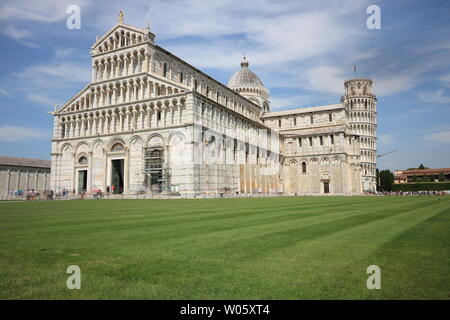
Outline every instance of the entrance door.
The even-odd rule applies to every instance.
[[[329,182],[324,182],[324,193],[329,193],[330,192],[329,189]]]
[[[112,165],[111,188],[112,188],[114,185],[114,189],[113,194],[121,194],[123,193],[124,185],[124,159],[120,159],[118,160],[113,160],[111,161]]]
[[[82,170],[78,171],[78,194],[85,193],[87,188],[87,170]]]
[[[155,171],[151,173],[151,188],[152,192],[161,193],[162,189],[162,184],[161,186],[162,180],[162,172],[160,171]]]

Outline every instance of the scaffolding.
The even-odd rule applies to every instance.
[[[149,190],[153,193],[157,193],[166,192],[170,191],[170,172],[165,163],[165,156],[163,147],[159,146],[157,147],[151,147],[145,148],[144,157],[144,171],[146,179],[145,184],[148,190]]]

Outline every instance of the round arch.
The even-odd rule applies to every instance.
[[[161,146],[165,144],[165,140],[163,136],[161,134],[155,133],[149,136],[146,141],[146,145],[147,147],[152,146],[156,146],[161,145]]]

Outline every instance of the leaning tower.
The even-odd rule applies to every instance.
[[[377,124],[376,119],[376,97],[372,92],[372,80],[368,79],[352,79],[344,82],[345,90],[345,96],[341,97],[347,112],[349,121],[349,125],[353,133],[360,136],[361,158],[362,180],[362,187],[364,191],[369,190],[376,191],[376,142],[377,138],[376,133]]]

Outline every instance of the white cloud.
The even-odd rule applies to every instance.
[[[66,12],[67,7],[72,4],[83,6],[87,5],[89,1],[79,0],[41,0],[37,1],[21,0],[5,0],[0,6],[0,20],[16,21],[20,20],[49,23],[59,21],[69,16]]]
[[[387,75],[379,76],[375,76],[373,80],[374,80],[374,86],[373,84],[375,94],[381,96],[385,96],[390,95],[409,90],[416,85],[420,79],[414,74],[398,74],[392,73]]]
[[[75,55],[76,54],[76,50],[73,48],[57,48],[54,54],[55,59],[59,60],[63,60]]]
[[[287,10],[281,14],[267,14],[263,15],[257,10],[247,15],[230,13],[234,7],[230,6],[219,12],[212,11],[197,18],[195,14],[191,19],[184,14],[182,19],[176,19],[180,24],[168,24],[164,21],[165,27],[156,36],[166,39],[183,37],[188,36],[201,37],[200,41],[193,43],[169,44],[169,50],[175,53],[182,53],[184,59],[199,67],[222,68],[234,68],[241,59],[244,52],[248,55],[253,65],[266,67],[278,64],[282,67],[299,67],[290,62],[298,62],[310,57],[331,53],[344,46],[348,46],[358,39],[358,31],[349,24],[339,20],[340,16],[333,9],[328,6],[319,11],[312,6],[303,12],[288,11],[288,7],[280,3],[277,11]],[[218,19],[205,18],[210,13]],[[239,39],[233,38],[225,38],[229,35],[239,36]]]
[[[18,28],[14,26],[10,25],[11,26],[7,26],[1,30],[4,35],[7,35],[17,40],[21,40],[25,38],[30,36],[30,32],[29,32],[26,30]]]
[[[434,92],[421,92],[419,93],[419,97],[423,102],[432,103],[450,103],[450,96],[446,96],[444,93],[445,92],[441,89]]]
[[[65,10],[69,4],[79,4],[82,8],[82,28],[95,28],[101,34],[116,24],[118,9],[125,9],[125,23],[142,27],[150,20],[157,42],[162,39],[165,48],[198,68],[214,68],[231,72],[237,69],[244,52],[250,58],[251,68],[256,69],[262,80],[269,88],[280,87],[302,88],[322,99],[327,99],[332,95],[343,95],[343,82],[352,76],[350,72],[352,64],[373,65],[372,61],[380,62],[385,52],[368,45],[367,40],[374,34],[365,28],[366,9],[369,1],[346,2],[335,0],[300,1],[240,0],[208,1],[196,0],[153,1],[139,0],[128,6],[117,0],[99,1],[93,7],[87,0],[77,1],[65,1],[47,0],[37,3],[20,0],[9,0],[0,5],[0,20],[13,21],[17,24],[16,38],[24,41],[34,36],[33,31],[17,23],[23,21],[50,23],[62,20],[67,17]],[[33,65],[19,74],[23,79],[28,78],[34,83],[47,82],[38,86],[47,88],[60,87],[69,83],[86,82],[90,81],[90,66],[67,60],[75,55],[73,49],[57,49],[53,63]],[[384,71],[368,75],[374,79],[374,93],[380,96],[390,95],[411,89],[423,80],[422,74],[431,67],[428,63],[399,72],[395,67],[372,68]],[[274,96],[274,108],[289,107],[293,104],[305,105],[299,99]],[[41,93],[36,92],[32,97],[43,100]],[[282,69],[284,78],[279,78]],[[53,94],[44,92],[44,96]]]
[[[32,66],[26,69],[22,72],[17,75],[21,78],[29,77],[28,78],[37,82],[45,81],[64,80],[64,82],[88,82],[90,79],[90,67],[82,66],[77,63],[68,61],[66,62],[57,62],[49,64],[43,64]]]
[[[308,106],[312,103],[317,103],[317,95],[291,95],[287,96],[271,96],[271,111],[286,109],[294,109]]]
[[[2,126],[0,129],[0,142],[15,142],[24,140],[29,139],[49,139],[49,134],[39,129],[35,129],[27,127],[13,126]]]
[[[343,84],[345,80],[345,76],[343,70],[339,68],[335,67],[327,66],[318,66],[310,69],[307,73],[308,82],[312,89],[317,91],[324,92],[329,92],[338,94],[342,94],[344,91]]]
[[[438,79],[445,83],[445,85],[450,87],[450,74],[448,74],[446,75],[441,77]]]
[[[377,140],[380,146],[386,145],[390,145],[394,143],[394,141],[395,135],[391,134],[379,134]]]
[[[17,26],[10,25],[6,25],[5,27],[1,29],[0,33],[4,35],[12,38],[24,45],[31,47],[37,47],[37,45],[33,42],[29,40],[26,39],[30,37],[31,37],[31,33],[28,30],[16,27]]]
[[[24,97],[29,100],[37,103],[42,104],[46,106],[50,109],[56,104],[58,104],[58,102],[56,99],[49,97],[48,96],[44,94],[34,93],[29,93]]]
[[[425,128],[420,131],[426,133],[441,132],[446,131],[450,131],[450,125],[446,123],[447,124],[437,124],[430,128]]]
[[[81,61],[73,60],[77,55],[77,51],[70,48],[64,49],[56,49],[53,59],[47,63],[41,63],[30,66],[19,72],[12,73],[16,80],[20,81],[20,85],[17,89],[22,92],[24,97],[29,100],[46,106],[48,108],[67,100],[87,83],[90,81],[91,72],[89,64],[86,64]],[[71,92],[66,95],[63,92]]]
[[[440,132],[429,134],[425,136],[425,140],[442,143],[450,143],[450,131],[444,131]]]
[[[39,47],[33,40],[37,34],[31,23],[53,23],[64,20],[69,16],[66,12],[68,6],[73,4],[78,5],[83,8],[89,4],[89,0],[41,0],[37,1],[21,0],[4,0],[0,5],[0,21],[3,26],[0,33],[6,36],[14,39],[20,43],[30,47]]]
[[[88,66],[81,65],[77,62],[69,61],[62,62],[56,61],[47,65],[41,64],[30,67],[21,72],[16,74],[17,78],[22,81],[23,89],[26,89],[25,98],[31,101],[44,105],[50,109],[56,104],[60,104],[64,101],[68,100],[70,96],[76,94],[76,90],[82,89],[82,84],[87,84],[90,80],[90,71]],[[61,96],[62,89],[70,89],[72,93],[62,98]]]
[[[10,98],[12,98],[12,95],[7,91],[3,89],[0,89],[0,95],[3,96]]]
[[[357,50],[358,45],[365,36],[364,19],[367,1],[352,3],[333,0],[319,0],[314,2],[254,0],[243,1],[239,0],[211,1],[194,0],[190,1],[138,1],[125,10],[125,23],[143,27],[146,21],[151,21],[153,31],[159,39],[170,42],[164,46],[170,51],[199,68],[216,68],[230,71],[237,69],[244,52],[248,55],[253,67],[267,76],[262,82],[277,85],[273,79],[271,70],[288,70],[282,82],[296,87],[325,93],[342,94],[345,74],[342,70],[342,65],[349,66],[349,56],[361,59],[375,56],[371,50]],[[65,9],[69,2],[45,1],[40,6],[33,4],[28,9],[24,0],[17,1],[8,1],[2,6],[3,10],[0,19],[9,19],[45,22],[54,22],[62,19],[66,16]],[[89,71],[85,72],[78,66],[63,61],[58,64],[32,66],[26,70],[26,77],[30,76],[38,82],[46,76],[61,79],[63,74],[74,81],[89,81]],[[100,11],[93,6],[88,6],[85,1],[78,1],[89,8],[82,11],[83,25],[95,26],[101,32],[108,30],[117,20],[117,12],[124,4],[120,1],[108,1],[108,9]],[[328,56],[325,63],[334,67],[322,67],[312,68],[309,60]],[[55,54],[61,58],[71,54],[61,50]],[[323,61],[316,60],[313,65],[324,65]]]

